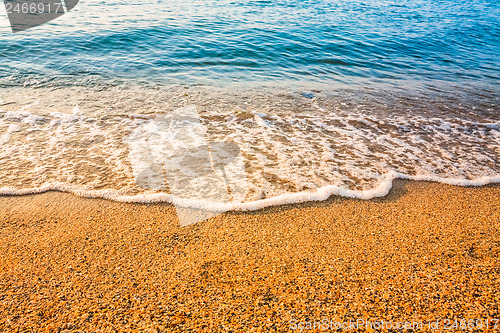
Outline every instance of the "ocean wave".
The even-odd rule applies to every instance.
[[[67,99],[76,91],[64,89],[58,92],[21,90],[30,97],[13,94],[18,99],[0,106],[0,161],[0,195],[23,195],[56,190],[91,198],[101,198],[125,202],[168,202],[179,206],[221,211],[230,210],[252,210],[274,205],[323,200],[333,195],[363,199],[385,196],[391,188],[394,179],[429,181],[462,186],[480,186],[500,181],[500,124],[493,119],[473,113],[459,113],[454,109],[442,112],[428,112],[428,106],[419,108],[412,103],[405,112],[392,110],[395,106],[379,100],[371,106],[368,101],[353,103],[312,94],[312,99],[297,95],[247,92],[230,100],[218,90],[205,94],[206,90],[186,94],[183,88],[173,94],[158,93],[141,88],[109,91],[84,91],[75,105]],[[299,111],[291,110],[289,106],[296,106]]]

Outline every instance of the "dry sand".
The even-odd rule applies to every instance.
[[[477,188],[455,187],[432,183],[398,181],[387,198],[365,201],[334,197],[327,202],[275,207],[252,213],[227,213],[190,227],[180,228],[173,207],[166,204],[140,205],[79,198],[68,194],[52,192],[39,195],[16,197],[0,197],[0,332],[28,331],[41,332],[73,331],[96,332],[211,332],[290,331],[290,320],[309,321],[327,318],[336,321],[364,319],[394,321],[424,321],[449,318],[500,318],[500,186]]]

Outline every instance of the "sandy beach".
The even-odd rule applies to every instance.
[[[126,204],[97,199],[84,199],[66,193],[51,192],[39,195],[0,197],[0,332],[259,332],[292,331],[293,323],[328,320],[341,322],[360,319],[394,321],[415,321],[500,318],[500,187],[496,185],[479,188],[450,186],[434,183],[396,181],[390,194],[384,198],[365,201],[335,197],[325,202],[275,207],[255,212],[229,212],[192,226],[181,228],[171,204]]]

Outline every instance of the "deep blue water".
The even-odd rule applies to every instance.
[[[88,83],[130,79],[146,82],[225,85],[230,84],[322,84],[334,86],[339,84],[372,86],[379,84],[402,88],[409,87],[438,90],[468,89],[498,94],[500,79],[500,2],[496,0],[449,1],[427,0],[373,0],[369,1],[313,0],[244,1],[232,0],[159,1],[143,0],[127,3],[116,1],[83,0],[74,10],[53,22],[18,34],[11,33],[4,13],[0,23],[0,82],[2,86]]]

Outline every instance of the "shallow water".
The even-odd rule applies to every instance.
[[[495,1],[244,1],[139,1],[130,4],[116,1],[84,1],[57,21],[12,35],[4,17],[0,18],[0,194],[22,194],[57,189],[83,195],[125,201],[182,201],[183,205],[249,209],[288,202],[324,199],[332,194],[368,198],[386,194],[394,177],[429,180],[459,185],[480,185],[500,181],[500,72],[498,68],[500,53],[499,3]],[[237,144],[239,156],[218,170],[212,153],[205,155],[220,142]],[[187,136],[175,136],[180,118]],[[218,199],[226,184],[231,198]]]

